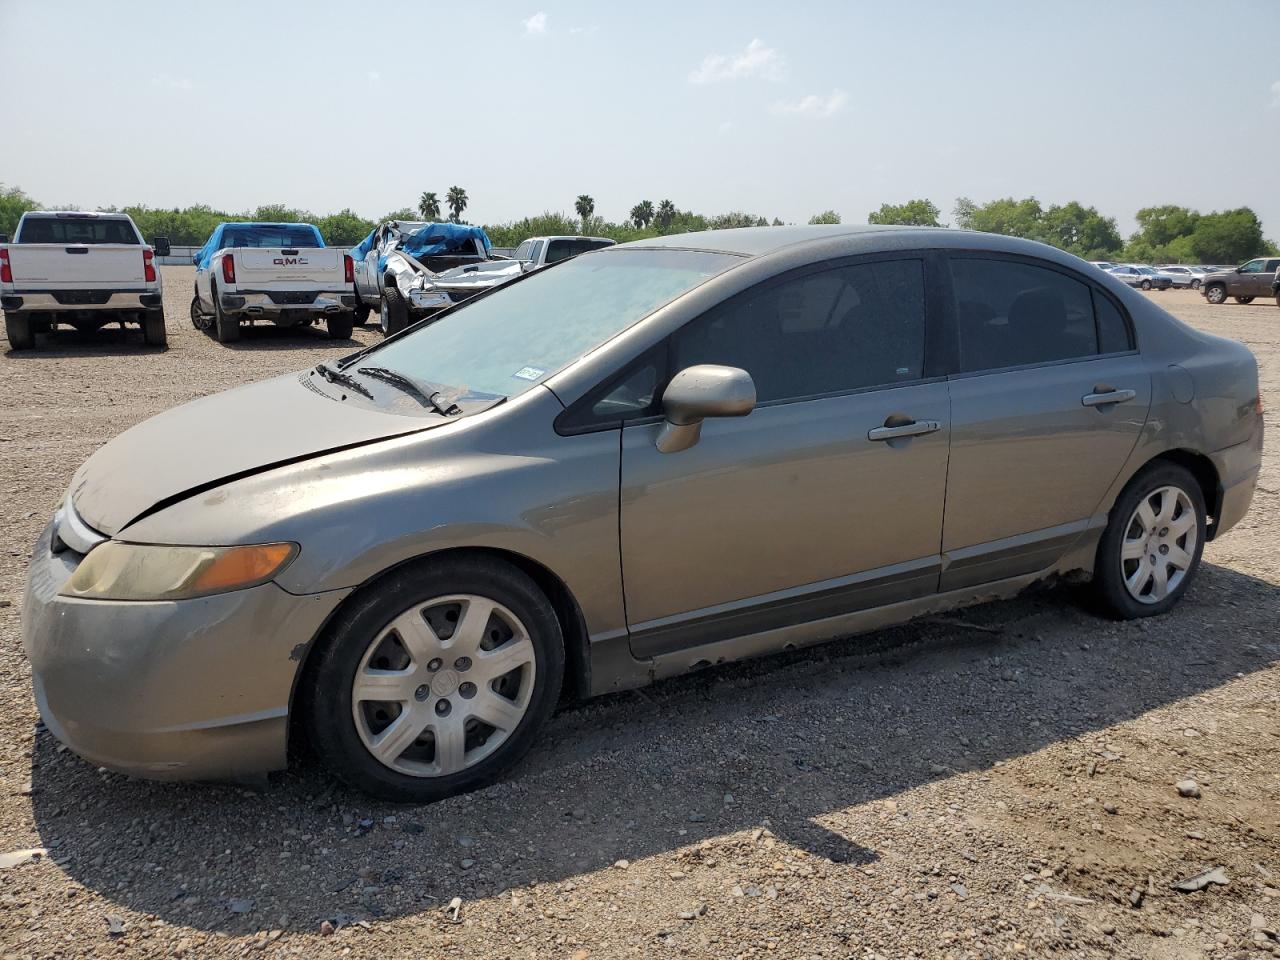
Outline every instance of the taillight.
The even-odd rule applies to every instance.
[[[236,281],[234,261],[231,255],[224,255],[221,261],[222,269],[222,274],[224,281],[229,284],[234,284]]]
[[[12,283],[13,279],[9,257],[9,252],[6,248],[0,251],[0,282],[8,283]]]
[[[344,255],[344,278],[346,283],[354,283],[354,266],[352,257],[349,255]]]
[[[145,281],[149,283],[156,282],[157,278],[156,269],[153,260],[153,251],[144,249],[143,253]]]

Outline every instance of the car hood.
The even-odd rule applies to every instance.
[[[74,475],[69,492],[76,514],[96,530],[111,537],[139,518],[159,508],[236,479],[321,454],[420,431],[448,423],[447,418],[431,414],[409,417],[332,399],[312,385],[311,371],[287,375],[199,399],[158,415],[127,430],[96,451]]]

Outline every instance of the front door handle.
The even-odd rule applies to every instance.
[[[1136,391],[1132,389],[1102,389],[1095,387],[1096,392],[1088,394],[1082,397],[1082,405],[1096,407],[1129,401],[1135,399]]]
[[[884,441],[927,434],[938,431],[942,427],[938,421],[928,420],[919,420],[891,426],[882,426],[870,429],[867,435],[868,440],[875,441]]]

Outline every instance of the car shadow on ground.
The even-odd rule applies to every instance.
[[[360,342],[353,337],[344,339],[331,339],[323,325],[283,327],[268,323],[251,325],[245,324],[241,326],[241,338],[237,341],[219,344],[214,336],[207,331],[203,332],[214,345],[231,350],[295,349],[303,346],[310,348],[330,349],[350,351],[361,346]]]
[[[20,360],[48,358],[62,358],[87,355],[114,356],[164,353],[168,348],[146,345],[141,328],[135,325],[130,325],[123,328],[113,325],[93,331],[80,331],[67,327],[61,327],[54,330],[36,335],[34,349],[15,350],[7,346],[5,356],[10,359]]]
[[[109,901],[198,929],[239,933],[275,928],[313,931],[322,919],[378,919],[438,910],[455,895],[471,900],[534,883],[553,882],[766,824],[780,840],[854,869],[875,858],[876,836],[844,836],[823,823],[829,813],[896,795],[958,771],[977,770],[1112,726],[1270,666],[1280,655],[1273,628],[1280,606],[1280,587],[1206,563],[1194,588],[1174,612],[1155,620],[1118,624],[1095,617],[1065,588],[973,608],[812,649],[716,668],[649,688],[563,708],[531,755],[507,781],[476,793],[419,808],[376,801],[331,782],[314,761],[275,778],[261,792],[227,785],[149,783],[98,772],[38,732],[32,762],[33,805],[38,832],[62,870]]]

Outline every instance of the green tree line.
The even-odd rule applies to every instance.
[[[1124,241],[1114,219],[1076,201],[1045,207],[1035,198],[999,198],[981,205],[963,196],[953,205],[953,224],[942,224],[940,208],[928,199],[913,199],[901,204],[884,204],[868,217],[869,223],[959,227],[1042,241],[1085,258],[1145,262],[1233,263],[1277,251],[1276,244],[1265,241],[1260,220],[1249,207],[1204,214],[1189,208],[1171,205],[1141,209],[1136,216],[1139,229]],[[202,205],[171,209],[137,205],[124,207],[146,237],[166,236],[176,245],[202,245],[219,221],[315,222],[330,246],[349,247],[361,241],[377,224],[386,220],[440,219],[442,205],[449,209],[448,219],[459,223],[470,199],[463,187],[451,186],[442,199],[435,192],[423,192],[416,207],[404,207],[371,221],[348,209],[324,215],[279,204],[260,206],[251,211],[229,212]],[[610,221],[595,214],[595,200],[583,193],[574,202],[576,217],[564,212],[547,212],[523,219],[483,225],[495,246],[513,247],[529,236],[585,233],[624,242],[675,233],[749,226],[782,225],[782,220],[742,211],[708,215],[680,209],[671,199],[637,202],[623,222]],[[0,233],[12,234],[22,213],[42,206],[19,188],[0,185]],[[840,223],[840,215],[832,209],[812,216],[809,223]]]

